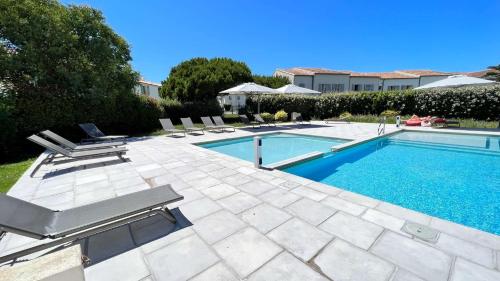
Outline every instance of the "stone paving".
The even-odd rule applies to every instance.
[[[500,280],[500,237],[337,188],[328,186],[276,170],[257,170],[250,163],[192,145],[197,142],[249,135],[267,130],[240,129],[233,133],[208,133],[204,135],[176,138],[163,136],[133,139],[127,144],[129,162],[122,163],[113,159],[102,159],[98,161],[82,161],[42,167],[34,178],[24,175],[8,194],[54,209],[64,209],[170,183],[185,199],[169,206],[179,221],[175,226],[160,217],[154,217],[90,237],[81,243],[83,252],[93,260],[85,269],[86,280],[313,280],[455,280]],[[323,124],[314,121],[312,125],[299,128],[292,126],[273,129],[297,133],[345,138],[355,140],[376,136],[377,124]],[[424,224],[441,232],[437,243],[428,243],[401,231],[401,227],[408,221]],[[4,254],[41,242],[8,233],[0,242],[0,253]],[[395,131],[395,126],[388,126],[387,132]]]

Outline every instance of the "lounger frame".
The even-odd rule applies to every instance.
[[[176,219],[166,205],[184,199],[184,197],[175,193],[179,196],[172,200],[151,206],[146,206],[142,209],[137,211],[132,214],[128,214],[105,220],[94,226],[87,228],[83,227],[72,232],[68,233],[62,233],[55,235],[47,235],[43,236],[35,235],[29,232],[20,231],[19,229],[14,229],[4,225],[0,225],[0,240],[8,232],[14,233],[25,236],[41,240],[46,239],[56,239],[53,241],[8,254],[0,257],[0,265],[8,261],[17,259],[24,256],[56,246],[69,243],[74,243],[80,240],[99,233],[111,230],[118,227],[156,215],[160,215],[175,225]],[[171,188],[170,184],[166,186],[156,188]]]

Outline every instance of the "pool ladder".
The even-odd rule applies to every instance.
[[[386,120],[386,116],[384,116],[379,119],[378,134],[379,135],[385,134]]]

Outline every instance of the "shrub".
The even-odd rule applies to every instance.
[[[348,119],[352,117],[352,114],[348,112],[343,112],[338,116],[343,119]]]
[[[230,111],[232,106],[230,105],[232,104],[224,104],[223,106],[225,111]]]
[[[202,116],[219,116],[223,114],[223,111],[219,104],[216,100],[213,100],[205,102],[188,102],[182,103],[176,100],[170,99],[165,99],[161,101],[161,105],[164,113],[164,117],[172,119],[172,122],[176,123],[180,123],[180,118],[187,117],[191,117],[194,122],[198,122]]]
[[[270,113],[266,112],[260,114],[260,116],[265,120],[263,121],[270,122],[274,120],[274,115]]]
[[[399,115],[400,113],[400,111],[398,111],[387,109],[389,110],[385,110],[379,115],[383,116],[388,117],[394,117]]]
[[[274,116],[274,119],[277,121],[283,122],[287,121],[288,117],[288,113],[283,110],[279,110],[281,111],[276,112]]]
[[[353,114],[377,115],[386,110],[398,111],[402,115],[433,115],[451,118],[472,118],[480,120],[496,120],[500,114],[500,85],[489,86],[454,88],[440,88],[420,90],[412,90],[381,92],[340,93],[317,96],[283,95],[262,95],[258,97],[261,102],[261,110],[273,112],[283,109],[288,112],[301,112],[304,117],[314,117],[322,119],[333,116],[337,116],[342,112],[348,111]],[[257,105],[257,97],[250,97],[247,101],[247,111],[255,112]]]

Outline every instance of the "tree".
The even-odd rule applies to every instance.
[[[166,80],[162,81],[162,86],[160,89],[160,93],[163,98],[169,98],[176,99],[183,102],[188,101],[207,101],[215,99],[219,92],[242,83],[252,81],[251,71],[245,63],[232,60],[228,58],[216,58],[212,59],[202,58],[194,58],[183,62],[172,68],[169,75]]]
[[[57,94],[87,95],[91,94],[106,95],[121,93],[130,93],[137,80],[137,75],[132,69],[129,63],[131,58],[128,44],[110,28],[106,24],[101,12],[86,6],[65,6],[54,0],[0,0],[0,84],[9,86],[16,94]]]
[[[500,82],[500,63],[499,65],[493,66],[489,66],[488,68],[490,71],[486,73],[485,79],[492,80],[499,82]]]
[[[287,77],[275,76],[254,75],[253,76],[253,81],[258,84],[272,88],[277,88],[290,84],[290,82]]]

